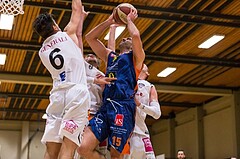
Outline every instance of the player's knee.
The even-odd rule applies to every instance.
[[[79,155],[85,158],[87,158],[87,157],[89,154],[90,153],[88,148],[83,146],[81,146],[77,148],[77,151]]]
[[[119,158],[121,154],[116,150],[112,148],[111,147],[110,154],[112,159],[118,159]]]
[[[113,154],[115,155],[111,155],[111,159],[119,159],[120,157],[120,155]]]

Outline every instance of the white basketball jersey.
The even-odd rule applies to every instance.
[[[142,104],[149,105],[151,86],[152,88],[152,84],[145,80],[138,80],[138,90],[135,96]],[[147,115],[142,109],[137,107],[136,112],[135,124],[134,133],[140,134],[142,135],[149,136],[148,128],[147,127],[145,123],[146,115]]]
[[[101,107],[102,101],[102,94],[103,90],[99,85],[92,83],[87,83],[90,94],[91,99],[90,112],[92,114],[96,114],[96,113],[99,109]],[[105,77],[103,76],[106,76],[100,71],[92,65],[86,62],[85,63],[86,72],[87,76],[95,78],[97,78],[101,76]]]
[[[42,45],[42,46],[39,52],[39,55],[43,64],[47,68],[51,75],[53,80],[53,88],[60,87],[64,85],[65,84],[71,83],[82,84],[87,85],[86,73],[85,69],[84,60],[81,49],[76,45],[66,32],[62,32],[60,31],[55,34],[47,38]]]

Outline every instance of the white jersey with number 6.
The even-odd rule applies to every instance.
[[[82,84],[87,85],[86,81],[86,74],[83,55],[82,54],[80,49],[67,34],[67,33],[59,31],[45,40],[39,52],[39,55],[43,64],[47,68],[51,75],[53,80],[53,87],[57,87],[65,83],[71,83]]]
[[[51,142],[61,143],[64,137],[64,136],[71,140],[79,146],[80,146],[80,142],[79,137],[83,132],[85,125],[87,125],[88,119],[87,121],[88,110],[90,106],[90,95],[87,86],[86,69],[85,71],[84,59],[81,50],[67,34],[67,33],[59,31],[55,34],[47,38],[44,42],[39,52],[39,55],[43,64],[47,68],[51,75],[53,80],[53,88],[50,93],[50,102],[46,110],[47,115],[48,115],[45,129],[44,134],[41,141],[44,143]]]

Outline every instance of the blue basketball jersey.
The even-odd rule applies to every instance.
[[[133,61],[133,52],[131,51],[128,53],[122,54],[118,57],[115,52],[110,52],[108,56],[108,58],[106,74],[107,77],[113,77],[117,78],[117,80],[112,82],[108,85],[106,85],[103,94],[103,100],[104,102],[107,98],[114,99],[129,99],[134,97],[134,87],[135,89],[137,83],[135,69]]]
[[[91,128],[97,139],[101,142],[108,138],[109,145],[115,149],[120,153],[122,153],[129,138],[133,130],[135,123],[135,119],[136,105],[134,99],[134,90],[137,83],[136,77],[138,73],[136,74],[133,59],[133,51],[118,56],[113,52],[109,53],[106,74],[107,77],[114,77],[118,79],[111,82],[111,84],[105,86],[103,94],[103,104],[100,109],[90,121],[89,124]]]

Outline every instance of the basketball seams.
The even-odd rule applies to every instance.
[[[127,14],[120,9],[122,8],[117,8],[117,13],[119,18],[122,22],[126,24],[127,22]],[[128,7],[127,9],[129,9]],[[130,12],[130,11],[129,10],[129,12]]]
[[[131,8],[132,9],[136,10],[136,8],[130,4],[128,3],[123,3],[119,5],[114,9],[113,13],[113,17],[117,23],[122,24],[127,24],[127,15],[131,12]]]

